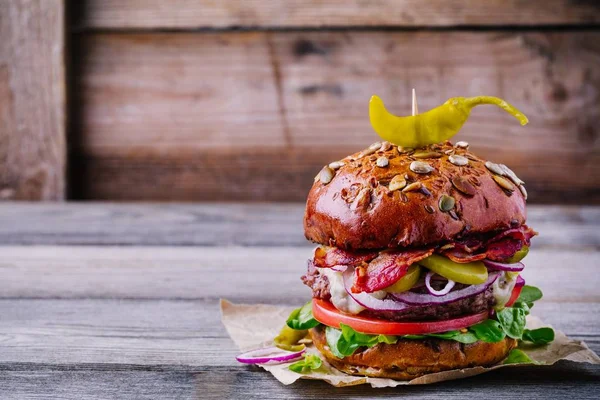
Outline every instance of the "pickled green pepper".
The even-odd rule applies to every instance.
[[[274,340],[275,346],[284,350],[291,351],[299,351],[305,347],[305,345],[297,343],[301,340],[308,334],[308,330],[295,330],[284,325],[279,334]]]
[[[379,97],[374,95],[370,99],[369,111],[371,124],[376,133],[383,139],[399,146],[415,148],[442,142],[451,138],[457,133],[469,117],[472,108],[478,105],[487,104],[495,105],[503,109],[515,117],[523,125],[528,123],[527,117],[516,108],[500,98],[489,96],[480,96],[467,98],[461,97],[450,98],[442,105],[424,113],[413,116],[400,117],[390,114],[386,109],[383,102]]]

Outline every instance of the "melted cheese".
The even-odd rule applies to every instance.
[[[516,278],[518,274],[508,274],[502,271],[493,284],[493,295],[495,300],[495,304],[494,309],[499,310],[503,309],[505,305],[510,299],[513,290],[516,283]]]
[[[355,301],[347,292],[344,285],[342,273],[333,270],[329,268],[317,268],[320,274],[326,276],[329,282],[329,289],[331,297],[330,302],[339,310],[351,314],[357,314],[366,309]],[[384,291],[379,291],[368,294],[378,299],[382,299],[388,294]]]

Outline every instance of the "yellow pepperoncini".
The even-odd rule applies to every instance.
[[[528,123],[527,117],[516,108],[500,98],[489,96],[480,96],[467,98],[461,97],[450,98],[442,105],[424,113],[412,116],[400,117],[390,114],[386,109],[383,102],[379,97],[374,95],[370,100],[369,111],[371,124],[376,133],[383,139],[399,146],[415,148],[442,142],[451,138],[457,133],[469,117],[472,108],[478,105],[487,104],[497,105],[512,115],[523,125]]]
[[[308,330],[297,330],[290,328],[286,325],[284,325],[279,334],[274,340],[275,346],[284,350],[291,351],[299,351],[306,347],[302,344],[297,343],[308,335]]]

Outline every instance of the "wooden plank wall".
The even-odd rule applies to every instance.
[[[367,104],[371,94],[378,93],[395,113],[406,114],[410,111],[410,88],[417,87],[420,110],[432,109],[450,96],[488,94],[503,97],[520,107],[532,121],[525,129],[495,108],[478,108],[457,138],[469,141],[476,153],[510,166],[527,182],[531,202],[556,203],[600,203],[600,29],[600,5],[586,1],[384,1],[373,2],[295,1],[282,2],[227,0],[218,2],[134,0],[118,1],[86,0],[77,11],[72,24],[73,53],[72,90],[72,189],[75,199],[124,200],[303,201],[315,174],[322,165],[363,147],[378,139],[369,126]]]
[[[25,200],[60,200],[65,198],[66,139],[65,96],[65,9],[63,0],[0,0],[0,201],[8,199]]]

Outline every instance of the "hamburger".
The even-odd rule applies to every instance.
[[[377,142],[365,149],[326,165],[316,177],[308,195],[304,217],[304,231],[307,239],[317,244],[301,281],[312,290],[312,300],[291,314],[283,331],[275,340],[276,346],[287,348],[308,333],[313,344],[328,363],[347,374],[408,380],[427,374],[454,369],[493,365],[525,354],[515,349],[522,340],[544,345],[554,339],[551,328],[529,330],[524,326],[530,309],[542,295],[538,288],[526,285],[520,274],[535,231],[526,224],[526,192],[523,181],[507,166],[482,159],[470,151],[468,143],[444,141],[413,148],[403,147],[387,141]]]

